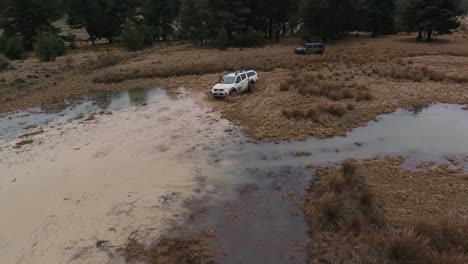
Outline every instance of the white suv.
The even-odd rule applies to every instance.
[[[228,74],[221,78],[219,82],[213,87],[211,91],[211,95],[215,97],[220,97],[235,96],[242,92],[251,91],[258,80],[258,75],[255,71],[251,70],[240,70]]]

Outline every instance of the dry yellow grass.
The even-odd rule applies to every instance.
[[[185,263],[202,264],[213,263],[214,254],[209,247],[209,240],[216,236],[213,230],[208,230],[194,235],[179,237],[173,237],[163,236],[159,238],[156,244],[151,246],[147,249],[141,244],[134,239],[130,239],[122,250],[125,258],[127,262],[132,263],[144,261],[144,263],[161,263],[174,264]]]
[[[446,166],[430,167],[421,166],[419,171],[408,171],[400,168],[404,160],[399,158],[386,158],[388,159],[366,161],[358,166],[352,160],[345,161],[340,168],[326,168],[318,169],[317,174],[313,179],[307,193],[304,204],[305,217],[310,227],[311,239],[308,250],[310,263],[466,263],[468,259],[468,203],[468,188],[466,184],[466,175],[459,175],[460,171],[450,169]]]

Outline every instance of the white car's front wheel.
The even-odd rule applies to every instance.
[[[248,92],[252,92],[254,90],[255,86],[255,82],[251,82],[248,87],[247,90]]]
[[[236,89],[231,89],[230,94],[229,92],[229,96],[230,96],[234,97],[238,95],[238,93]]]

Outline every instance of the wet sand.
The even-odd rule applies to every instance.
[[[96,248],[96,242],[102,240],[112,241],[114,245],[124,244],[131,235],[143,239],[157,237],[175,221],[179,221],[184,212],[181,208],[182,201],[192,195],[194,188],[197,184],[196,177],[206,165],[206,152],[196,149],[222,140],[225,130],[231,126],[216,115],[198,107],[186,94],[178,94],[178,100],[171,99],[160,91],[152,91],[160,94],[146,106],[134,106],[124,110],[114,111],[112,115],[97,116],[95,121],[85,122],[76,120],[56,128],[45,127],[43,134],[32,137],[34,141],[31,146],[24,146],[18,150],[13,148],[16,140],[3,143],[4,150],[0,152],[0,211],[2,215],[0,222],[0,247],[2,263],[105,263],[108,259],[106,253]],[[199,158],[190,160],[183,157],[194,150]]]

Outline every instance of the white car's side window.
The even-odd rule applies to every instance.
[[[242,80],[245,80],[247,78],[245,74],[241,74],[243,75],[241,76]]]
[[[241,77],[239,77],[241,76],[237,77],[236,82],[237,83],[239,83],[241,81]]]

